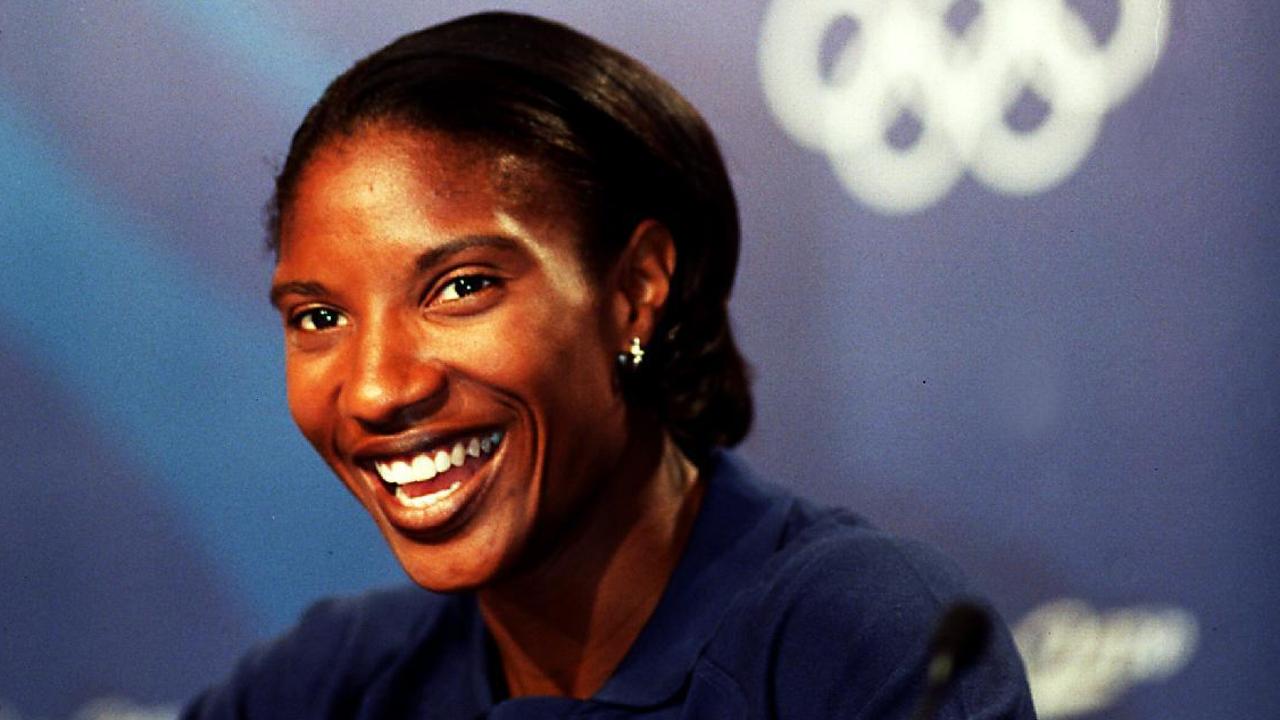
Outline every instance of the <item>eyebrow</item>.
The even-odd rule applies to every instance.
[[[323,284],[312,281],[291,281],[274,285],[271,289],[269,295],[270,305],[279,308],[282,300],[286,295],[297,295],[305,297],[321,297],[329,295],[329,291]]]
[[[497,235],[474,235],[455,238],[421,253],[414,261],[415,270],[420,273],[431,269],[459,253],[477,247],[490,247],[502,250],[516,250],[519,246],[516,241],[508,237]],[[298,295],[304,297],[323,297],[330,294],[328,288],[321,283],[313,281],[288,281],[272,286],[268,297],[271,304],[279,309],[282,298],[288,295]]]
[[[426,271],[440,264],[454,255],[475,247],[490,247],[502,250],[514,250],[519,247],[516,241],[508,237],[497,235],[475,235],[456,238],[421,253],[415,261],[415,267],[420,272]]]

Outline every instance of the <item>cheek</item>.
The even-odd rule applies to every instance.
[[[480,377],[519,396],[520,401],[538,406],[535,411],[561,418],[560,412],[573,411],[575,415],[602,400],[602,393],[610,392],[608,355],[604,350],[597,319],[589,307],[561,305],[557,308],[523,307],[520,312],[505,313],[485,333],[473,333],[458,344],[459,358]]]
[[[319,449],[327,422],[333,413],[333,409],[327,400],[333,396],[326,386],[328,375],[323,364],[312,360],[306,360],[291,356],[286,358],[285,368],[287,401],[292,418],[304,436]]]

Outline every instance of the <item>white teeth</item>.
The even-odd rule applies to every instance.
[[[375,461],[374,466],[377,473],[384,482],[396,485],[402,485],[429,480],[455,467],[460,467],[465,464],[467,457],[479,457],[489,454],[497,448],[503,436],[502,431],[496,431],[482,437],[478,436],[456,442],[449,451],[442,450],[418,453],[409,458],[381,461]]]
[[[397,460],[389,463],[385,462],[379,462],[375,463],[376,468],[380,476],[387,482],[395,484],[402,484],[413,481],[414,471],[409,464],[401,460]]]
[[[422,453],[415,456],[412,463],[412,468],[414,475],[421,479],[428,480],[434,478],[437,472],[434,462],[427,454]]]
[[[416,497],[411,497],[405,492],[403,488],[397,488],[396,493],[397,499],[403,504],[409,507],[418,508],[428,507],[442,500],[455,492],[461,485],[461,481],[455,481],[448,487],[428,494]]]
[[[451,465],[451,461],[450,454],[443,450],[439,450],[434,457],[434,462],[438,473],[442,473],[450,469]]]
[[[397,460],[391,464],[389,475],[393,483],[401,484],[409,480],[412,471],[408,463]]]

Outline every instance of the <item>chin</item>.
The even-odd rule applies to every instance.
[[[435,592],[447,593],[477,590],[491,584],[503,575],[511,564],[510,553],[503,553],[500,548],[514,546],[511,542],[495,537],[488,537],[492,533],[470,533],[487,536],[458,538],[445,543],[425,544],[403,537],[390,539],[391,549],[409,578],[417,585]]]

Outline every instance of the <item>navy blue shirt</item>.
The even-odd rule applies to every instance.
[[[613,675],[592,698],[504,697],[501,668],[473,594],[438,595],[412,587],[323,602],[310,609],[295,630],[249,654],[228,681],[206,692],[186,709],[183,718],[493,718],[644,718],[650,720],[685,718],[909,718],[923,691],[928,640],[939,614],[949,601],[968,594],[955,567],[929,548],[879,532],[846,511],[819,508],[754,478],[741,462],[728,453],[715,456],[706,474],[706,494],[687,547],[654,613]],[[954,686],[938,718],[1035,718],[1022,666],[1005,626],[999,624],[986,654]]]

